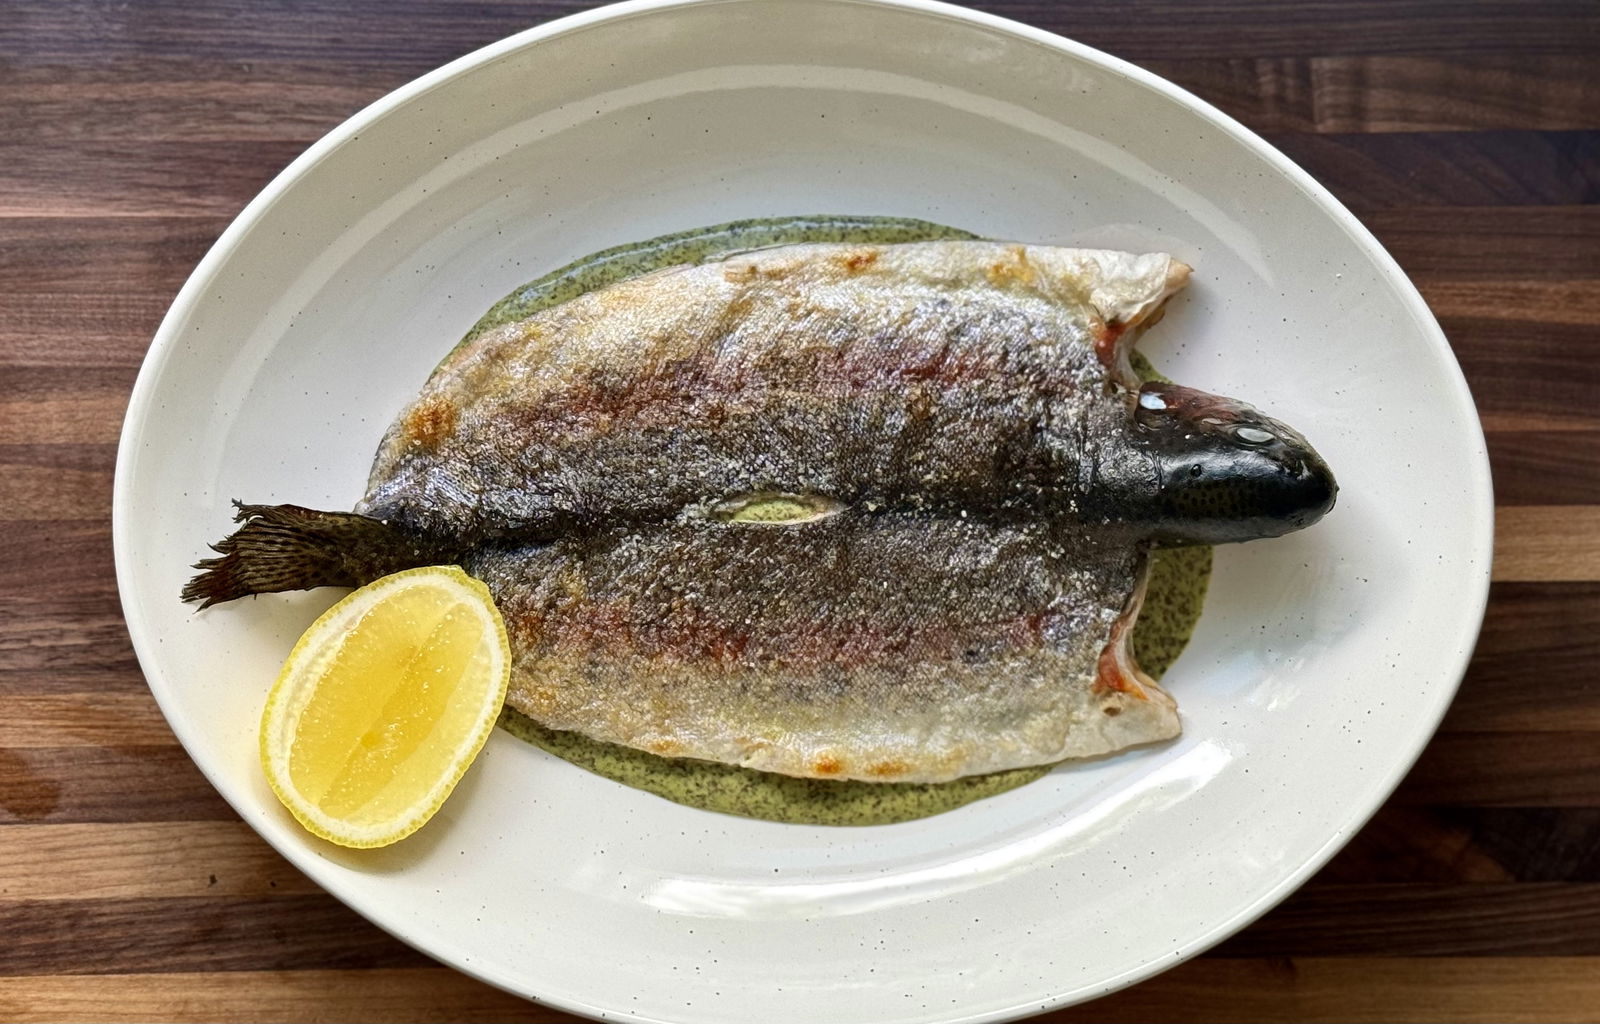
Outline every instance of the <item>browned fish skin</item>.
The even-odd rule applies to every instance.
[[[515,707],[554,726],[619,737],[658,754],[702,754],[706,751],[790,774],[884,779],[969,774],[1005,767],[1021,742],[1060,746],[1061,737],[1047,735],[1060,711],[1061,676],[1091,672],[1142,566],[1135,549],[1059,532],[1040,519],[997,524],[970,518],[847,512],[799,527],[753,526],[736,529],[701,519],[650,530],[618,528],[536,549],[482,553],[469,566],[499,596],[518,661]],[[1104,716],[1146,702],[1105,691],[1084,730],[1123,731],[1135,723]]]
[[[894,247],[796,246],[640,278],[581,298],[481,337],[440,372],[384,439],[362,511],[431,534],[478,537],[505,534],[553,538],[601,522],[661,520],[689,507],[760,491],[816,493],[848,504],[991,512],[1048,504],[1067,516],[1085,473],[1083,456],[1126,436],[1127,407],[1092,342],[1107,327],[1086,309],[1083,284],[1064,275],[1100,271],[1093,257],[1059,257],[1060,266],[1036,266],[1024,247],[983,243],[929,243]],[[1165,257],[1145,257],[1138,269],[1149,296],[1164,296],[1184,271]]]
[[[546,724],[666,754],[708,757],[797,775],[928,781],[1112,749],[1176,732],[1172,704],[1124,658],[1099,665],[1109,634],[1138,586],[1144,558],[1140,536],[1081,500],[1085,488],[1116,488],[1113,467],[1127,467],[1129,411],[1121,346],[1187,273],[1173,260],[981,243],[899,246],[795,246],[635,279],[482,336],[441,370],[385,438],[362,511],[424,535],[474,538],[463,564],[490,585],[507,619],[517,660],[509,703]],[[833,514],[787,525],[726,522],[716,511],[730,501],[773,493],[825,500]]]
[[[361,545],[460,563],[490,586],[510,630],[515,665],[508,703],[547,725],[654,751],[813,777],[930,781],[1107,752],[1177,734],[1176,707],[1134,664],[1126,641],[1141,602],[1148,545],[1271,536],[1313,522],[1333,504],[1333,478],[1300,436],[1244,405],[1163,384],[1140,387],[1127,362],[1131,344],[1189,272],[1170,257],[960,241],[883,246],[799,244],[627,280],[480,335],[450,357],[385,435],[360,512]],[[232,546],[186,594],[220,601],[252,591],[244,572],[258,557],[291,558],[268,510],[225,543]],[[258,573],[281,583],[292,571]]]

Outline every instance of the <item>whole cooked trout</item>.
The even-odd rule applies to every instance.
[[[968,241],[890,245],[807,244],[778,247],[648,274],[601,289],[477,336],[449,357],[383,438],[364,499],[353,514],[287,506],[240,506],[241,526],[182,595],[209,604],[255,593],[323,585],[358,585],[414,564],[457,563],[489,585],[506,620],[515,657],[508,704],[546,725],[666,755],[708,759],[798,776],[926,782],[1104,753],[1178,734],[1174,702],[1134,664],[1128,641],[1142,601],[1148,550],[1158,544],[1208,544],[1277,536],[1313,523],[1331,508],[1337,488],[1327,467],[1298,433],[1244,404],[1172,384],[1140,384],[1128,361],[1133,343],[1190,273],[1172,257]]]

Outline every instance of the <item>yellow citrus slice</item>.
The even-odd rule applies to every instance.
[[[260,730],[260,757],[268,780],[280,800],[310,832],[349,848],[388,845],[414,832],[434,815],[485,743],[505,699],[511,660],[503,621],[486,587],[454,566],[413,569],[387,576],[349,594],[312,624],[293,649],[267,699]]]

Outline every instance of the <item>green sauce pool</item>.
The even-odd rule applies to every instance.
[[[879,783],[794,778],[701,760],[666,758],[572,733],[548,729],[511,708],[504,709],[499,724],[510,733],[597,774],[689,806],[779,822],[836,825],[880,825],[926,817],[1024,785],[1050,772],[1052,765],[1037,766],[931,784]],[[978,237],[959,229],[911,219],[852,216],[806,216],[737,221],[614,247],[576,261],[519,288],[490,308],[462,341],[609,284],[666,267],[699,262],[741,250],[804,242],[852,242],[878,244]],[[1159,679],[1186,645],[1201,611],[1211,569],[1211,549],[1197,546],[1153,551],[1148,595],[1133,637],[1135,655],[1150,676]],[[1145,379],[1160,378],[1137,354],[1134,365]]]

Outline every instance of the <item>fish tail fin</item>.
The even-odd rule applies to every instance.
[[[180,596],[184,602],[201,601],[200,608],[254,594],[328,586],[359,586],[400,569],[434,563],[436,553],[407,532],[375,518],[354,513],[319,511],[293,505],[252,505],[235,501],[237,530],[211,547],[219,556],[200,560],[193,567],[202,571],[185,585]]]

